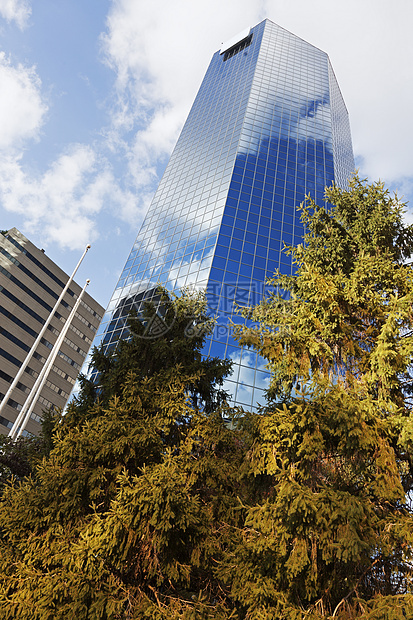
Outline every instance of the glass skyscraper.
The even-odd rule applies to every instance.
[[[105,314],[96,341],[111,349],[120,338],[127,336],[126,319],[132,308],[139,308],[140,301],[154,295],[158,282],[173,292],[189,285],[206,288],[210,309],[217,317],[216,327],[204,353],[234,360],[234,372],[226,386],[233,396],[233,402],[248,408],[261,401],[268,377],[263,360],[250,350],[242,350],[232,338],[229,319],[239,322],[241,317],[233,312],[235,303],[242,306],[258,303],[262,297],[266,279],[278,268],[283,273],[292,273],[291,259],[282,252],[283,244],[301,243],[304,230],[296,208],[309,192],[320,205],[324,200],[324,188],[333,182],[344,187],[354,168],[348,114],[327,54],[268,20],[240,34],[214,55]]]

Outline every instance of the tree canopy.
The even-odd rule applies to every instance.
[[[103,345],[93,352],[91,365],[98,374],[98,380],[80,376],[81,391],[76,401],[76,408],[71,412],[82,416],[87,415],[94,403],[98,400],[104,406],[115,396],[120,396],[127,372],[133,372],[137,381],[151,378],[171,369],[182,368],[189,380],[187,389],[195,406],[200,406],[208,413],[226,401],[227,394],[222,388],[224,378],[231,370],[231,361],[214,358],[205,358],[201,352],[207,335],[211,332],[214,322],[208,312],[203,293],[183,289],[179,297],[172,295],[159,286],[154,301],[144,302],[138,317],[135,311],[130,314],[128,320],[129,337],[120,340],[114,350],[105,353]]]
[[[413,523],[409,494],[412,489],[412,418],[409,397],[411,381],[409,371],[413,352],[412,267],[406,261],[413,249],[413,230],[402,222],[403,206],[385,190],[381,182],[369,185],[354,176],[347,191],[333,186],[325,191],[331,209],[319,208],[310,198],[302,208],[302,220],[308,229],[302,246],[287,249],[294,259],[296,272],[290,277],[277,273],[272,282],[277,291],[247,314],[259,327],[238,329],[241,344],[252,346],[267,359],[272,373],[268,407],[256,420],[256,438],[248,458],[254,475],[271,474],[274,485],[265,502],[249,510],[243,535],[236,549],[237,576],[231,576],[232,588],[244,605],[257,610],[257,618],[301,617],[305,610],[317,617],[399,618],[412,616],[411,596]],[[245,574],[250,574],[250,588],[246,588]],[[276,607],[278,616],[266,611]]]
[[[95,392],[87,381],[83,382],[84,390],[56,429],[53,448],[31,477],[17,481],[4,490],[0,504],[0,607],[3,618],[143,618],[190,618],[199,613],[199,617],[227,617],[226,595],[214,574],[215,563],[222,553],[228,533],[226,523],[242,525],[236,493],[243,483],[238,479],[244,447],[242,432],[236,434],[226,427],[225,418],[229,410],[220,386],[230,367],[229,361],[203,360],[200,351],[211,325],[207,318],[203,295],[187,292],[173,300],[162,317],[168,328],[157,338],[138,338],[157,308],[148,304],[141,319],[134,317],[131,322],[131,339],[105,358],[100,350],[95,357],[100,363],[100,391]]]
[[[333,186],[325,191],[329,208],[318,207],[310,198],[301,209],[307,233],[302,246],[287,249],[296,264],[292,277],[276,273],[271,282],[273,292],[258,306],[245,311],[249,326],[236,327],[237,338],[245,347],[252,347],[267,360],[271,375],[267,404],[254,413],[231,409],[221,386],[231,364],[222,360],[203,360],[202,348],[211,326],[203,296],[185,291],[180,299],[164,296],[161,306],[147,305],[142,315],[130,318],[130,339],[107,356],[98,350],[93,357],[100,374],[98,388],[83,378],[80,396],[55,428],[50,453],[26,476],[7,484],[0,500],[0,599],[1,619],[117,619],[317,620],[328,619],[396,620],[413,617],[412,574],[413,517],[411,508],[413,432],[410,367],[413,350],[412,267],[407,261],[413,249],[413,230],[403,223],[403,205],[379,183],[370,185],[354,176],[347,191]]]

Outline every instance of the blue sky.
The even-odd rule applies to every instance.
[[[382,179],[413,205],[413,45],[412,41],[413,3],[409,0],[278,0],[211,0],[207,3],[181,0],[0,0],[0,228],[17,227],[64,269],[70,273],[86,243],[93,244],[79,273],[79,284],[91,278],[90,293],[106,306],[212,55],[230,37],[267,17],[328,53],[349,110],[356,161],[361,173],[373,180]]]

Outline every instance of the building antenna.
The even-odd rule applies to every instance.
[[[2,413],[8,401],[11,394],[17,385],[42,338],[52,318],[55,313],[74,278],[75,275],[87,252],[91,247],[89,243],[85,249],[73,272],[61,293],[55,305],[50,313],[37,337],[10,386],[7,391],[0,405],[0,414]]]
[[[69,316],[53,347],[49,356],[44,364],[42,369],[37,378],[35,383],[23,405],[23,406],[10,431],[8,436],[12,439],[18,439],[27,425],[34,407],[46,381],[49,373],[57,356],[63,342],[74,317],[81,302],[82,297],[91,280],[87,279],[83,288],[71,311]]]

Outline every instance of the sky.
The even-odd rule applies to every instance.
[[[239,32],[267,18],[328,53],[349,111],[357,169],[371,181],[380,180],[411,205],[405,218],[413,224],[413,72],[413,0],[214,0],[24,0],[0,0],[0,229],[17,228],[70,274],[87,243],[92,245],[76,277],[82,287],[87,277],[92,281],[87,291],[106,307],[214,51]]]

